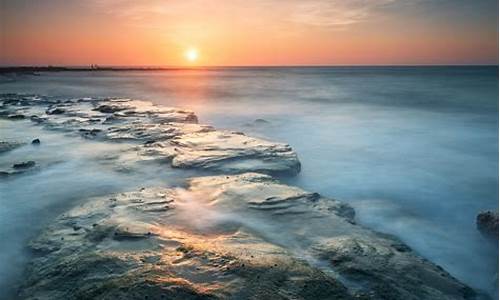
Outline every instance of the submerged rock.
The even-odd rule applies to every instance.
[[[21,114],[10,114],[6,117],[9,119],[16,120],[20,120],[25,118],[25,116]]]
[[[489,211],[485,211],[478,214],[476,220],[477,227],[480,232],[487,237],[492,238],[498,240],[499,236],[499,224],[498,219],[499,217],[498,212]]]
[[[96,111],[98,111],[104,113],[113,113],[127,109],[125,107],[117,105],[111,105],[103,104],[93,109]]]
[[[265,125],[270,123],[270,122],[264,119],[259,119],[261,118],[257,119],[253,122],[256,124]]]
[[[4,163],[1,167],[0,172],[0,177],[4,177],[5,178],[7,177],[20,175],[25,173],[28,172],[34,171],[39,169],[36,165],[35,161],[27,161],[25,162],[21,162],[13,164],[11,167],[7,167]]]
[[[376,233],[353,223],[353,209],[340,202],[278,183],[269,176],[253,173],[234,176],[218,176],[193,178],[186,189],[150,188],[93,199],[61,216],[40,236],[31,243],[31,248],[38,254],[29,265],[19,296],[28,299],[66,299],[70,298],[115,299],[162,299],[202,299],[206,298],[257,299],[474,299],[473,291],[453,278],[439,267],[419,257],[409,248],[393,237]]]
[[[40,139],[36,138],[37,139],[32,140],[31,144],[35,145],[39,145],[40,143]]]
[[[0,141],[0,153],[2,153],[10,151],[19,147],[23,145],[24,145],[24,143],[16,142],[14,142]]]
[[[17,163],[12,166],[15,169],[25,169],[34,167],[37,164],[33,161],[27,161],[25,162]]]
[[[62,114],[66,112],[66,110],[62,108],[56,107],[57,108],[53,108],[46,110],[46,114],[50,115],[57,114]]]
[[[100,129],[79,129],[79,132],[82,137],[89,138],[95,138],[101,134],[102,130]]]

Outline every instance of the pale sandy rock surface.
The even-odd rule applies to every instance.
[[[300,170],[300,163],[296,154],[289,145],[249,137],[241,133],[217,130],[209,125],[198,124],[196,115],[192,111],[158,106],[146,101],[126,99],[80,99],[60,100],[46,97],[29,95],[5,94],[0,96],[0,116],[7,118],[29,119],[50,129],[78,134],[85,138],[117,141],[122,140],[134,141],[145,144],[134,149],[143,154],[170,160],[173,167],[202,169],[232,173],[255,171],[273,174],[296,175]]]
[[[477,294],[441,268],[420,257],[396,238],[374,232],[356,224],[352,208],[340,202],[281,183],[266,174],[295,175],[301,170],[298,156],[289,145],[251,137],[242,133],[216,129],[210,126],[198,124],[194,113],[187,110],[156,106],[147,101],[103,98],[61,99],[30,95],[0,94],[0,117],[14,121],[28,119],[46,128],[94,140],[120,143],[120,150],[95,159],[101,164],[110,164],[128,172],[144,163],[167,164],[173,167],[207,171],[222,175],[194,178],[179,188],[149,187],[102,197],[82,200],[82,205],[72,209],[55,220],[30,246],[35,256],[26,271],[19,295],[23,299],[274,299],[475,299]],[[30,169],[43,168],[46,162],[36,162]]]
[[[473,291],[457,281],[442,269],[415,255],[410,249],[394,238],[373,232],[353,223],[353,210],[342,203],[278,183],[269,176],[253,173],[240,175],[192,178],[187,188],[170,189],[155,187],[93,199],[63,215],[30,245],[39,255],[30,265],[21,296],[28,299],[68,299],[74,297],[102,299],[193,299],[216,298],[245,299],[466,299],[474,297]]]
[[[172,158],[172,166],[182,168],[196,168],[214,170],[225,173],[239,173],[247,171],[253,171],[274,174],[289,174],[294,175],[300,172],[300,163],[297,156],[290,146],[286,144],[271,142],[260,139],[247,136],[243,133],[227,131],[209,131],[207,132],[196,132],[177,136],[166,143],[160,143],[151,145],[148,149]]]

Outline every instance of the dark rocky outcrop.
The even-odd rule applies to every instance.
[[[6,116],[8,117],[6,118],[13,120],[21,120],[25,118],[25,116],[21,114],[10,114]]]
[[[12,167],[15,169],[26,169],[34,167],[37,164],[33,161],[25,161],[27,162],[22,162],[14,164]]]
[[[55,107],[57,108],[53,108],[46,110],[46,114],[50,115],[61,114],[65,113],[66,112],[63,108]]]
[[[498,216],[499,218],[498,212],[489,211],[485,211],[478,214],[476,218],[476,222],[478,230],[484,235],[490,238],[492,238],[498,240],[499,236],[499,229]]]

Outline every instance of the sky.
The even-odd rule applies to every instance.
[[[92,64],[122,66],[175,66],[198,65],[209,66],[294,65],[403,65],[498,64],[498,0],[242,0],[151,0],[145,1],[123,0],[0,0],[0,65],[57,65],[84,66]]]

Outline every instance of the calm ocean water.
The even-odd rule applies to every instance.
[[[475,229],[475,218],[478,211],[498,208],[498,67],[339,67],[332,68],[225,68],[204,70],[42,73],[38,76],[16,76],[0,77],[0,92],[35,93],[63,97],[118,96],[148,100],[161,104],[189,108],[195,111],[202,122],[292,144],[303,164],[302,174],[284,181],[349,203],[356,209],[358,222],[374,229],[396,235],[425,257],[442,266],[453,275],[472,286],[497,296],[498,248],[483,238]],[[5,226],[16,226],[25,214],[9,214],[5,208],[8,203],[9,211],[25,210],[29,213],[44,213],[46,221],[54,217],[34,194],[18,191],[40,179],[26,177],[8,186],[0,186],[0,191],[11,198],[1,197],[0,215]],[[76,177],[64,172],[65,194],[77,192],[83,176],[91,176],[95,169],[87,167]],[[111,174],[102,179],[115,188],[127,184],[126,178],[113,178]],[[51,203],[68,201],[71,197],[58,193]],[[9,238],[16,230],[0,229],[3,238]],[[58,181],[46,183],[45,189],[52,189]],[[88,181],[88,187],[99,183],[95,181]],[[4,129],[2,135],[16,131]],[[5,257],[0,264],[8,262]]]

